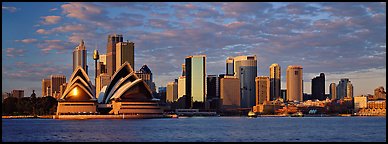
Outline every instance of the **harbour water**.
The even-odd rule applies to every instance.
[[[126,119],[122,120],[118,119],[74,120],[40,119],[2,119],[2,142],[9,142],[88,142],[170,142],[224,142],[228,141],[237,142],[386,142],[386,117],[260,117],[256,118],[240,117],[190,117],[184,118],[139,119]]]

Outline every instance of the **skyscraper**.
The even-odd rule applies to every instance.
[[[325,94],[325,77],[324,73],[320,73],[320,75],[312,79],[311,87],[312,93],[312,99],[324,100],[326,99]]]
[[[107,71],[109,76],[112,76],[116,70],[116,43],[121,42],[123,42],[123,36],[121,35],[113,34],[108,36],[107,48],[106,61],[107,67]]]
[[[182,64],[182,74],[183,75],[179,76],[178,81],[178,99],[184,96],[185,94],[186,96],[186,69],[185,64]]]
[[[346,88],[347,92],[347,95],[345,95],[349,98],[353,98],[354,97],[353,94],[353,86],[351,82],[350,82],[348,83],[347,84],[347,90]]]
[[[153,93],[157,92],[156,91],[156,89],[155,85],[153,81],[153,77],[152,73],[150,69],[147,65],[143,65],[140,69],[139,71],[136,71],[136,75],[146,83],[150,88]]]
[[[256,86],[256,105],[262,104],[266,101],[270,101],[270,80],[268,76],[259,76],[255,78]]]
[[[167,85],[166,98],[167,96],[167,102],[175,102],[178,98],[178,86],[176,81],[172,81],[174,82],[169,82]]]
[[[233,57],[228,57],[226,60],[226,75],[234,75],[234,61]]]
[[[46,79],[42,79],[42,97],[48,96],[49,94],[48,88],[49,89],[50,89],[51,79],[50,79],[44,78]]]
[[[219,85],[218,76],[216,75],[208,75],[207,78],[207,84],[206,82],[207,87],[207,91],[206,98],[209,99],[215,98],[219,98],[219,93],[217,92],[219,92],[218,88],[219,90]]]
[[[287,101],[303,101],[303,70],[302,66],[294,66],[292,65],[287,67],[286,79],[287,95]]]
[[[256,100],[255,79],[257,75],[257,62],[256,55],[252,56],[240,56],[234,57],[234,76],[240,80],[240,84],[241,102],[241,108],[250,108],[254,106],[255,106]]]
[[[134,43],[129,41],[125,42],[120,42],[116,43],[116,70],[121,67],[121,65],[125,63],[126,61],[131,65],[133,69],[135,69],[134,56]]]
[[[281,68],[276,62],[269,67],[270,69],[270,101],[274,100],[280,97],[282,95],[280,94],[281,88]]]
[[[240,83],[239,79],[234,77],[235,76],[225,76],[222,78],[220,78],[220,96],[222,107],[222,108],[227,109],[231,108],[232,109],[236,109],[241,107],[240,104],[241,104],[240,99],[241,101],[240,90]]]
[[[342,99],[348,96],[347,91],[348,93],[348,83],[352,82],[348,80],[350,79],[346,78],[341,78],[343,79],[340,79],[339,83],[336,88],[337,95],[337,99]]]
[[[61,94],[60,88],[63,83],[66,83],[66,76],[64,75],[51,75],[50,78],[51,79],[50,84],[51,89],[50,96],[55,97],[53,98],[59,99],[61,95],[60,92]]]
[[[73,71],[79,66],[81,66],[86,72],[87,73],[88,73],[87,58],[87,52],[83,39],[78,46],[73,50]]]
[[[329,87],[330,87],[330,95],[331,99],[337,99],[336,84],[335,83],[331,83]]]
[[[190,56],[186,57],[185,61],[186,73],[186,100],[185,107],[188,108],[192,108],[192,103],[195,102],[205,102],[206,89],[205,85],[206,71],[206,55],[193,55],[195,56]]]

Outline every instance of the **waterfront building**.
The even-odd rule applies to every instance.
[[[281,94],[280,95],[281,89],[281,67],[276,62],[269,67],[270,69],[270,99],[271,101],[276,99],[280,98]]]
[[[354,108],[355,112],[357,112],[360,110],[358,109],[367,108],[367,103],[368,101],[366,96],[358,96],[354,97]]]
[[[66,83],[66,76],[64,75],[50,75],[50,91],[49,95],[57,99],[59,99],[61,96],[60,88],[62,84]]]
[[[386,99],[386,93],[383,86],[381,86],[379,87],[374,90],[374,94],[373,99],[377,99],[375,100],[380,99]]]
[[[206,55],[193,55],[195,56],[190,56],[186,57],[185,61],[186,75],[186,98],[185,107],[188,108],[193,108],[193,102],[195,102],[204,103],[206,98],[205,99],[206,91],[205,83],[206,73]]]
[[[163,111],[158,104],[159,100],[152,97],[152,92],[147,84],[143,80],[139,78],[133,70],[131,66],[128,62],[125,62],[113,75],[110,82],[104,91],[104,95],[102,99],[103,104],[99,108],[107,110],[108,114],[113,114],[118,115],[122,114],[139,115],[162,115]],[[111,107],[108,106],[111,105]]]
[[[103,73],[99,75],[98,75],[96,79],[96,97],[98,100],[101,90],[103,87],[108,85],[110,81],[110,77],[107,73]]]
[[[178,99],[182,97],[186,94],[186,93],[185,89],[186,90],[185,86],[186,82],[184,81],[186,81],[186,77],[184,76],[180,76],[178,79]]]
[[[79,66],[85,70],[86,72],[87,73],[88,73],[87,58],[87,51],[83,40],[82,39],[80,43],[73,51],[73,71],[75,71],[78,66]]]
[[[257,75],[257,60],[256,55],[252,55],[254,56],[240,56],[234,57],[234,66],[233,64],[234,70],[234,76],[240,80],[240,85],[241,105],[240,103],[241,108],[250,108],[255,105],[256,101],[256,100],[255,79]]]
[[[50,89],[51,79],[45,78],[43,79],[42,80],[42,96],[44,97],[50,95]]]
[[[303,101],[303,70],[302,66],[298,66],[290,65],[292,66],[288,66],[286,76],[287,97],[287,101],[299,101],[299,102]]]
[[[123,36],[118,34],[108,35],[107,49],[106,60],[107,72],[109,76],[113,76],[116,70],[116,43],[121,42],[123,42]]]
[[[66,82],[60,85],[60,95],[61,97],[66,89],[67,85],[67,83]]]
[[[216,75],[208,75],[207,78],[207,84],[206,82],[207,88],[207,96],[206,94],[207,100],[215,98],[219,98],[219,83],[218,76]]]
[[[256,106],[260,104],[264,104],[265,101],[271,101],[270,98],[270,80],[268,76],[259,76],[255,78],[256,86]]]
[[[311,87],[312,93],[312,99],[315,99],[322,100],[326,99],[325,94],[325,77],[324,73],[320,73],[320,75],[312,79]]]
[[[228,57],[226,60],[226,75],[234,75],[234,61],[233,57]]]
[[[222,78],[220,78],[220,94],[221,104],[223,109],[236,109],[241,107],[240,104],[241,104],[240,99],[241,101],[240,90],[240,81],[239,79],[234,77],[235,76],[225,76]]]
[[[19,99],[24,97],[24,90],[12,90],[12,97],[19,98]]]
[[[93,114],[97,112],[97,100],[95,97],[95,90],[88,76],[82,67],[78,66],[72,74],[66,87],[66,89],[60,99],[58,100],[57,115],[68,114]]]
[[[186,76],[186,67],[184,62],[182,65],[182,75],[180,76]]]
[[[348,93],[348,83],[351,83],[348,78],[343,78],[341,79],[340,79],[339,83],[336,88],[337,95],[337,99],[343,99],[348,96],[347,91]]]
[[[347,84],[347,88],[346,86],[347,93],[347,97],[352,98],[353,96],[353,86],[350,82],[348,83]]]
[[[134,60],[134,43],[129,41],[126,42],[120,42],[116,43],[116,70],[118,70],[124,62],[128,62],[134,70],[135,63]]]
[[[334,83],[330,83],[329,89],[330,91],[330,98],[334,100],[337,99],[336,84]]]
[[[173,102],[177,101],[178,97],[178,86],[177,81],[172,81],[174,82],[169,82],[167,85],[166,98],[167,96],[167,102]]]

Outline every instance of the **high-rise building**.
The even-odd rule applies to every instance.
[[[120,42],[116,43],[116,70],[121,67],[121,65],[125,63],[126,61],[131,65],[133,69],[135,69],[134,56],[134,43],[129,41],[125,42]]]
[[[347,89],[346,87],[347,93],[346,97],[351,98],[355,97],[353,95],[353,86],[351,82],[350,82],[348,83],[347,84]]]
[[[146,83],[150,88],[153,93],[157,92],[156,91],[155,83],[153,81],[153,77],[152,73],[150,69],[147,65],[143,65],[140,69],[139,71],[136,71],[136,75]]]
[[[167,85],[166,98],[167,96],[167,102],[175,102],[178,98],[178,86],[176,81],[172,81],[174,82],[169,82]]]
[[[268,76],[259,76],[255,78],[256,86],[256,105],[264,104],[265,101],[270,101],[270,80]]]
[[[23,98],[24,96],[24,90],[13,90],[12,93],[12,97],[19,98]]]
[[[165,87],[158,87],[158,95],[159,93],[158,97],[160,100],[160,101],[165,103],[166,101],[166,93],[167,89],[166,91],[167,88]]]
[[[288,66],[287,69],[286,78],[287,96],[287,101],[299,101],[299,102],[303,101],[303,70],[302,66]]]
[[[383,86],[381,86],[377,88],[374,90],[374,99],[386,99],[386,93]]]
[[[222,108],[227,109],[236,109],[241,107],[241,101],[240,103],[241,98],[240,93],[240,83],[239,79],[234,77],[235,76],[225,76],[221,78],[220,79],[220,96]]]
[[[226,60],[226,75],[234,75],[234,61],[233,57],[228,57]]]
[[[281,85],[281,68],[276,62],[269,67],[270,69],[270,101],[274,100],[280,97]]]
[[[324,73],[320,73],[320,75],[312,79],[311,87],[312,93],[312,99],[317,99],[321,101],[326,99],[325,94],[325,77]]]
[[[49,93],[48,89],[50,89],[51,79],[50,79],[44,78],[46,79],[42,79],[42,96],[44,97],[49,95],[49,94],[48,91]]]
[[[329,87],[330,91],[330,95],[331,99],[337,99],[336,84],[335,83],[331,83]]]
[[[185,85],[186,83],[185,84],[186,78],[185,76],[180,76],[178,79],[178,99],[184,96],[186,94],[185,90],[186,91]]]
[[[254,106],[255,106],[256,100],[255,79],[257,75],[257,62],[256,55],[252,55],[254,56],[240,56],[234,57],[234,76],[240,80],[240,86],[241,92],[240,90],[241,100],[241,108],[250,108]]]
[[[108,36],[107,48],[106,61],[107,71],[109,76],[113,76],[116,70],[116,43],[121,42],[123,42],[123,36],[121,35],[113,34]]]
[[[73,50],[73,71],[79,66],[83,68],[86,72],[87,73],[88,73],[87,58],[87,52],[83,39],[78,46]]]
[[[60,86],[64,83],[66,83],[66,76],[64,75],[51,75],[50,77],[51,81],[50,82],[50,86],[51,90],[49,94],[51,94],[49,95],[55,98],[58,99],[61,97],[60,90]]]
[[[186,74],[186,69],[185,64],[182,64],[182,75],[180,76],[185,76]]]
[[[110,77],[107,73],[103,73],[99,75],[98,75],[96,79],[96,98],[98,99],[100,93],[102,88],[105,86],[107,86],[110,82],[111,81]]]
[[[337,95],[337,99],[343,99],[348,96],[347,92],[348,92],[347,86],[348,88],[348,83],[352,82],[348,80],[350,79],[346,78],[341,78],[343,79],[340,79],[339,83],[336,88]]]
[[[66,89],[67,85],[67,84],[68,83],[64,83],[60,85],[60,95],[61,97]]]
[[[287,96],[287,90],[285,89],[281,89],[281,98],[284,100],[286,100]]]
[[[206,75],[206,55],[193,55],[195,56],[190,56],[186,57],[185,61],[186,73],[186,100],[185,107],[188,108],[192,108],[192,103],[195,102],[205,102],[206,89],[205,85],[206,79],[205,81]]]
[[[207,89],[206,98],[208,99],[219,98],[219,92],[218,94],[219,85],[218,76],[216,75],[208,75],[207,77],[207,81],[206,86],[207,84]]]

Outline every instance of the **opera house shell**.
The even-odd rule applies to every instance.
[[[82,67],[77,67],[77,68],[70,77],[69,82],[63,94],[59,100],[58,101],[57,115],[66,114],[93,114],[97,112],[97,100],[95,97],[95,89],[90,80],[88,76]]]
[[[128,62],[125,62],[114,74],[111,79],[111,82],[107,86],[105,90],[105,88],[101,91],[98,102],[102,105],[104,105],[111,108],[108,114],[116,114],[137,115],[162,115],[163,111],[158,104],[158,99],[154,99],[151,91],[148,85],[141,79],[137,76],[132,68]]]

